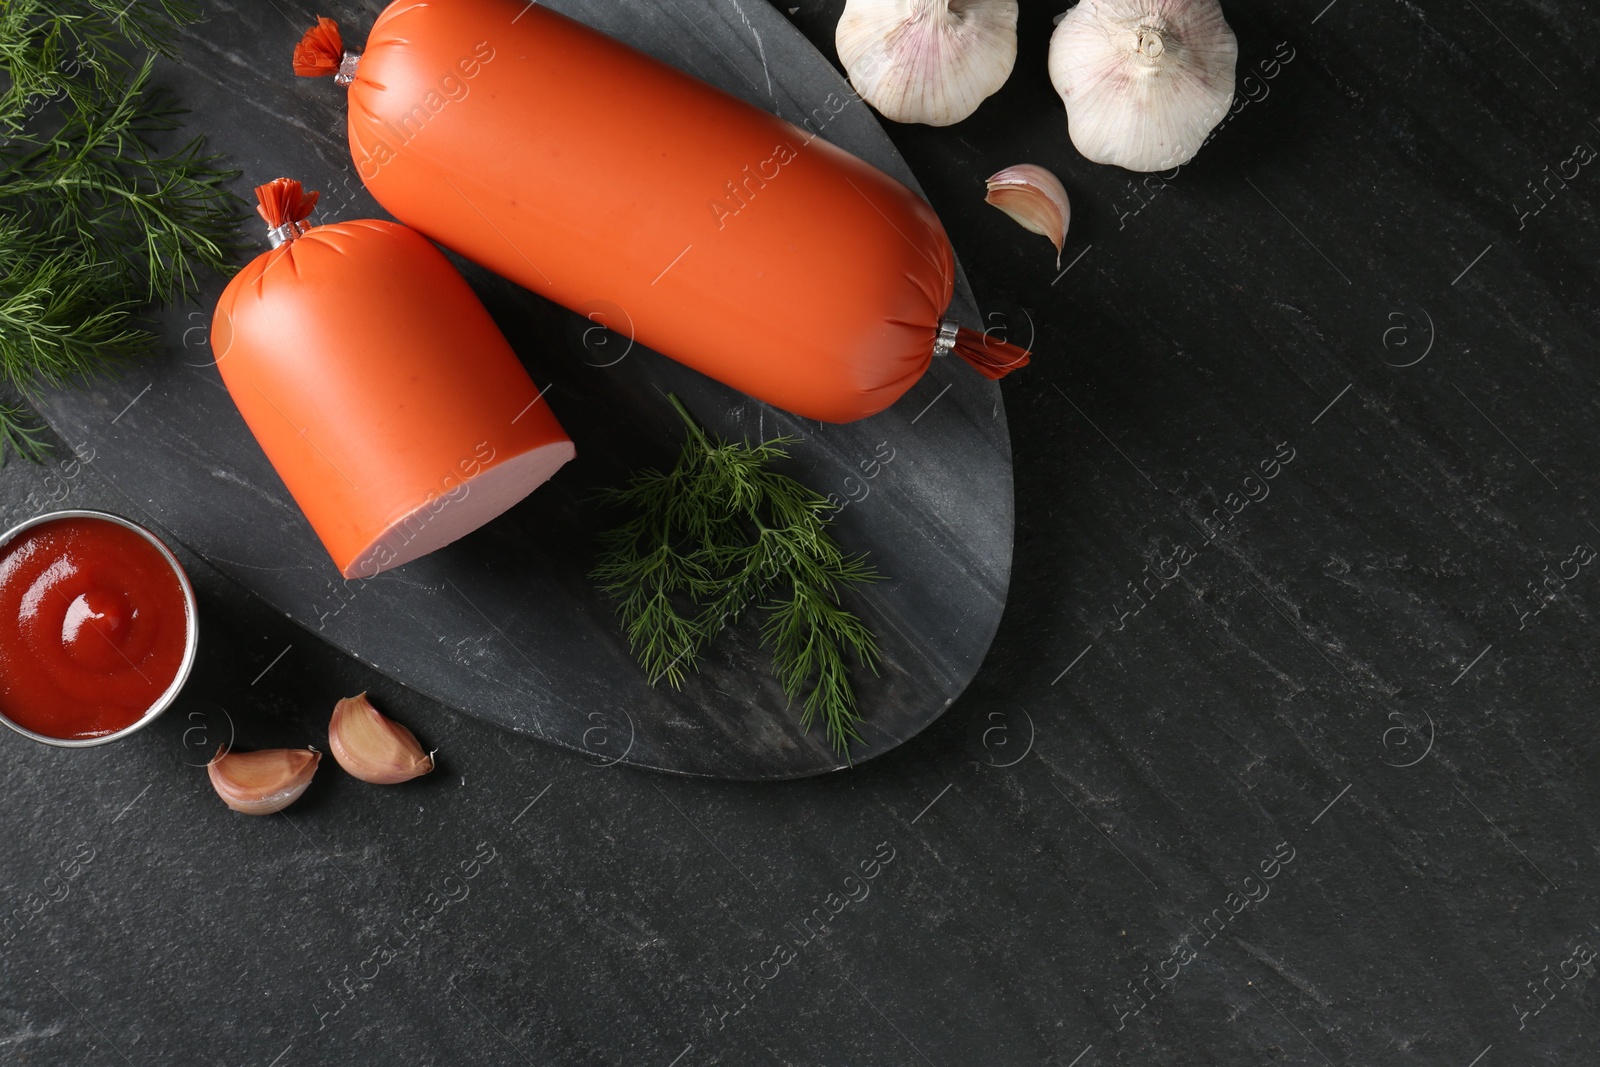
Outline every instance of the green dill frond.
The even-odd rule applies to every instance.
[[[870,629],[839,603],[845,590],[881,579],[863,556],[848,556],[827,531],[836,507],[820,494],[773,468],[795,439],[783,437],[757,444],[728,442],[709,436],[674,395],[668,398],[686,426],[686,438],[673,468],[640,472],[620,487],[602,492],[601,500],[629,516],[622,524],[600,535],[600,559],[590,575],[615,602],[632,650],[652,685],[662,680],[679,687],[709,644],[753,609],[766,614],[760,629],[762,644],[772,655],[775,674],[791,701],[801,701],[800,723],[807,730],[820,721],[830,744],[844,755],[860,738],[855,726],[861,719],[850,677],[851,663],[875,671],[879,649]]]
[[[8,0],[0,6],[0,65],[8,79],[0,98],[0,125],[17,131],[39,107],[39,100],[52,101],[66,98],[82,107],[111,97],[122,76],[136,65],[129,55],[156,54],[176,59],[174,40],[176,28],[199,20],[197,6],[185,0]]]
[[[26,406],[7,403],[0,400],[0,464],[12,453],[36,462],[42,460],[48,453],[48,445],[42,438],[44,428]]]
[[[203,272],[229,273],[242,246],[240,202],[225,187],[236,172],[223,169],[197,138],[173,150],[158,150],[154,138],[178,127],[179,109],[149,87],[156,56],[174,57],[178,27],[198,19],[197,5],[182,0],[0,0],[0,377],[27,399],[42,389],[98,376],[155,351],[155,338],[140,321],[149,304],[197,294]],[[24,409],[0,407],[0,463],[12,452],[37,459],[44,449]]]
[[[107,372],[127,357],[142,354],[151,349],[153,338],[132,322],[139,303],[126,299],[106,304],[103,277],[105,266],[60,253],[38,263],[21,263],[0,278],[0,372],[25,394],[40,386],[57,386],[76,379]]]
[[[110,371],[126,360],[153,354],[156,340],[139,318],[152,302],[178,300],[196,294],[204,272],[229,273],[240,248],[241,202],[225,188],[235,172],[221,168],[197,138],[173,150],[157,150],[154,137],[177,127],[180,111],[149,86],[156,55],[174,56],[176,28],[199,17],[190,0],[0,0],[0,376],[23,395]],[[14,411],[0,414],[0,458],[26,438]]]

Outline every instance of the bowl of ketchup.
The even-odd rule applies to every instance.
[[[0,535],[0,721],[37,741],[63,747],[84,747],[110,742],[145,727],[175,700],[191,669],[197,648],[198,628],[194,591],[178,560],[152,532],[119,516],[98,511],[64,510],[37,516]]]

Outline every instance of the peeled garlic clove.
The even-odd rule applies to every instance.
[[[963,120],[1004,84],[1012,71],[1017,53],[1018,0],[848,0],[836,30],[837,52],[855,90],[885,117],[900,122],[946,126]]]
[[[1051,79],[1067,108],[1071,140],[1087,159],[1142,172],[1164,170],[1187,163],[1225,114],[1233,96],[1238,45],[1217,0],[1082,0],[1064,16],[1050,39],[1049,67]]]
[[[364,694],[340,700],[335,707],[329,727],[329,747],[337,762],[354,777],[375,784],[398,784],[434,770],[433,758],[424,751],[410,730],[378,712]]]
[[[1030,164],[1022,164],[1003,169],[987,179],[986,202],[1000,209],[1029,231],[1047,237],[1055,247],[1057,253],[1056,264],[1058,268],[1070,219],[1070,205],[1065,189],[1054,174],[1044,168]]]
[[[322,755],[314,750],[279,749],[250,752],[232,752],[223,747],[208,765],[208,774],[215,791],[231,809],[245,814],[264,815],[280,811],[298,800],[310,783]]]

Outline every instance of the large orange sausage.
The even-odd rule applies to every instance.
[[[932,207],[904,185],[824,140],[543,6],[519,0],[397,0],[378,17],[363,54],[347,53],[332,20],[321,19],[296,49],[295,70],[302,75],[336,74],[349,88],[349,138],[357,169],[373,196],[396,217],[459,253],[571,309],[606,300],[620,307],[639,341],[744,392],[811,419],[844,422],[875,414],[903,395],[926,371],[937,348],[954,349],[992,378],[1026,362],[1027,352],[942,323],[953,294],[954,255]]]
[[[313,227],[306,224],[317,194],[303,195],[298,182],[280,179],[256,190],[277,247],[250,262],[228,285],[218,303],[211,336],[218,369],[240,413],[345,578],[368,578],[450,543],[517,503],[575,455],[574,447],[476,295],[442,253],[415,231],[386,221],[362,220]]]

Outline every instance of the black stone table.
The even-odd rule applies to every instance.
[[[1600,546],[1593,478],[1600,313],[1595,166],[1575,162],[1600,144],[1594,13],[1576,4],[1240,0],[1226,8],[1240,39],[1240,103],[1212,144],[1177,174],[1145,179],[1085,163],[1072,149],[1043,68],[1052,10],[1025,8],[1018,70],[998,97],[957,128],[890,130],[953,234],[984,312],[1036,334],[1034,366],[1003,384],[1016,462],[1017,544],[1010,604],[986,664],[954,707],[920,736],[854,772],[756,786],[670,778],[556,750],[435,706],[343,657],[196,563],[208,647],[187,703],[126,743],[74,753],[4,737],[0,1062],[24,1064],[925,1065],[1583,1065],[1600,1061],[1596,628],[1600,583],[1584,545]],[[248,821],[216,803],[198,764],[224,731],[246,746],[318,744],[334,697],[363,690],[440,750],[438,773],[392,791],[360,784],[329,765],[286,815]],[[1054,168],[1075,200],[1064,261],[980,200],[986,174],[1022,160]],[[90,463],[64,466],[0,470],[6,518],[47,504],[123,507]],[[839,2],[788,13],[828,53]]]

